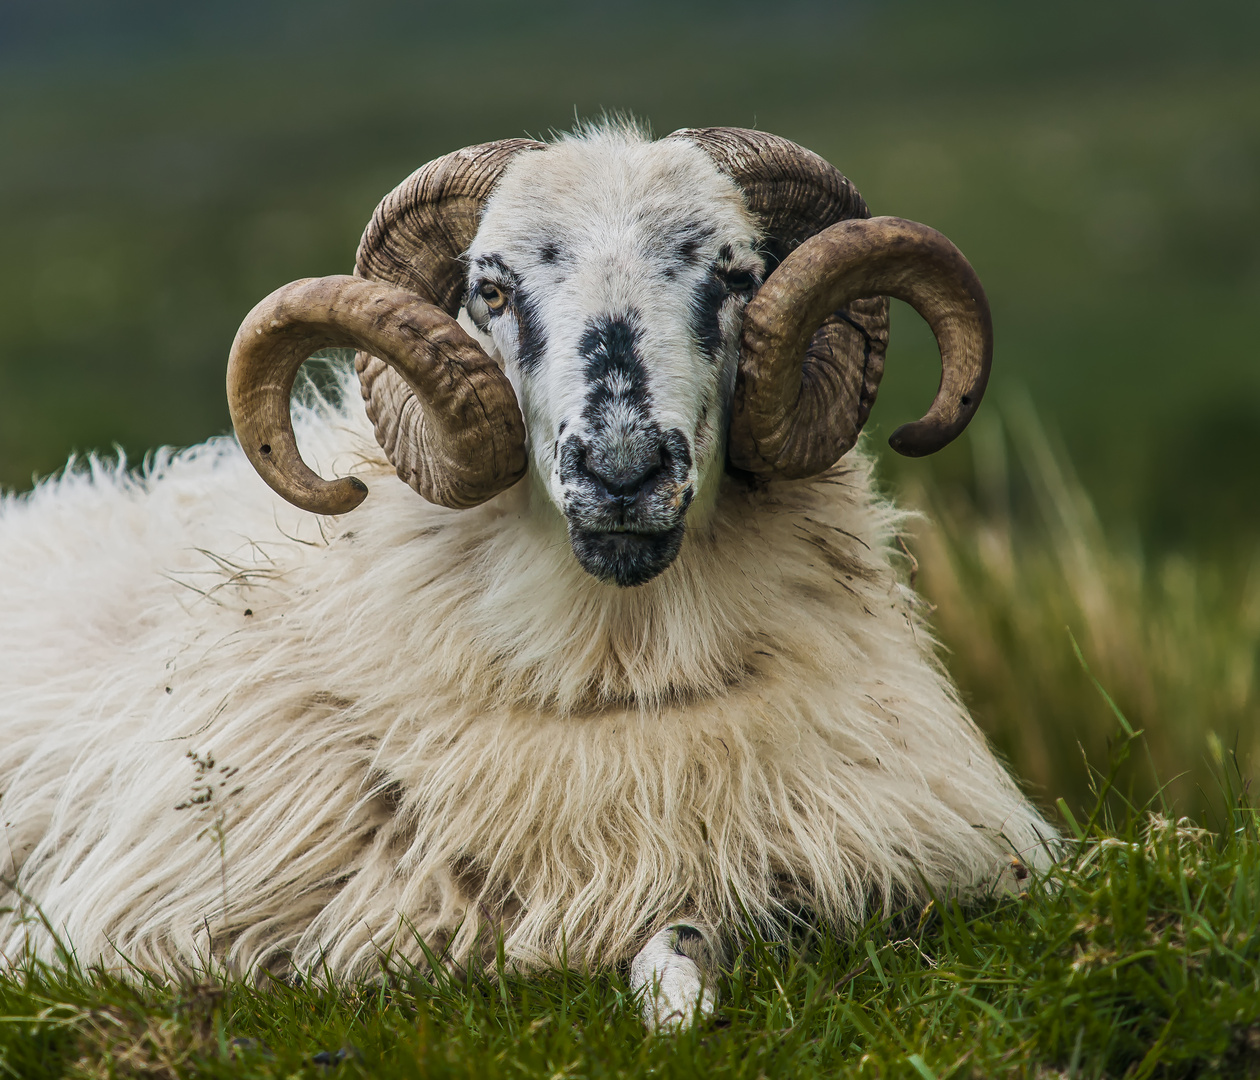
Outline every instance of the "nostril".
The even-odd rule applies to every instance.
[[[662,470],[662,461],[659,449],[647,456],[628,462],[613,462],[592,454],[588,451],[585,464],[587,472],[605,489],[609,496],[616,498],[626,498],[634,496],[650,483]]]

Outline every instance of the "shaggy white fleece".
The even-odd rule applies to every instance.
[[[0,954],[53,956],[52,937],[30,905],[82,960],[154,968],[224,959],[236,970],[326,967],[336,977],[368,975],[389,952],[419,959],[418,939],[475,962],[498,929],[509,961],[524,967],[618,963],[680,915],[717,928],[806,909],[838,929],[933,889],[973,890],[998,880],[1014,851],[1036,866],[1049,860],[1040,838],[1054,835],[1013,784],[960,703],[895,567],[894,536],[903,518],[874,493],[867,460],[853,452],[825,477],[748,489],[728,478],[709,521],[690,527],[677,564],[644,587],[625,590],[596,581],[576,565],[560,518],[529,481],[470,511],[429,506],[393,476],[351,390],[346,405],[296,410],[303,453],[326,475],[362,475],[372,495],[347,518],[314,519],[273,496],[229,438],[154,459],[140,476],[94,459],[0,506],[0,875],[22,894],[0,892]]]

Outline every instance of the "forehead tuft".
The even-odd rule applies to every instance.
[[[704,151],[685,139],[650,141],[635,131],[615,127],[593,129],[563,137],[545,149],[522,152],[511,160],[483,212],[474,251],[501,250],[553,263],[573,254],[575,247],[633,233],[653,244],[676,247],[681,258],[693,258],[715,242],[756,236],[757,231],[739,187],[719,170]]]

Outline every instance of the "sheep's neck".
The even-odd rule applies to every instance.
[[[443,654],[462,658],[447,671],[461,694],[488,695],[499,702],[577,712],[627,706],[651,709],[667,702],[692,701],[729,693],[731,685],[755,680],[770,659],[800,653],[812,634],[825,633],[835,606],[857,598],[855,587],[887,589],[894,583],[880,539],[873,534],[864,485],[846,484],[843,471],[815,484],[795,484],[782,491],[749,491],[728,483],[708,521],[690,530],[676,563],[649,584],[628,590],[595,580],[579,568],[557,523],[507,506],[490,518],[476,548],[479,562],[496,570],[491,578],[463,576],[463,586],[440,589],[452,615],[437,622],[464,639],[441,642]]]

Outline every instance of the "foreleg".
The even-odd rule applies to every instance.
[[[630,969],[630,987],[640,998],[643,1021],[649,1031],[675,1030],[712,1014],[717,1002],[716,988],[717,956],[713,935],[706,928],[691,922],[676,922],[651,938],[633,960]]]

